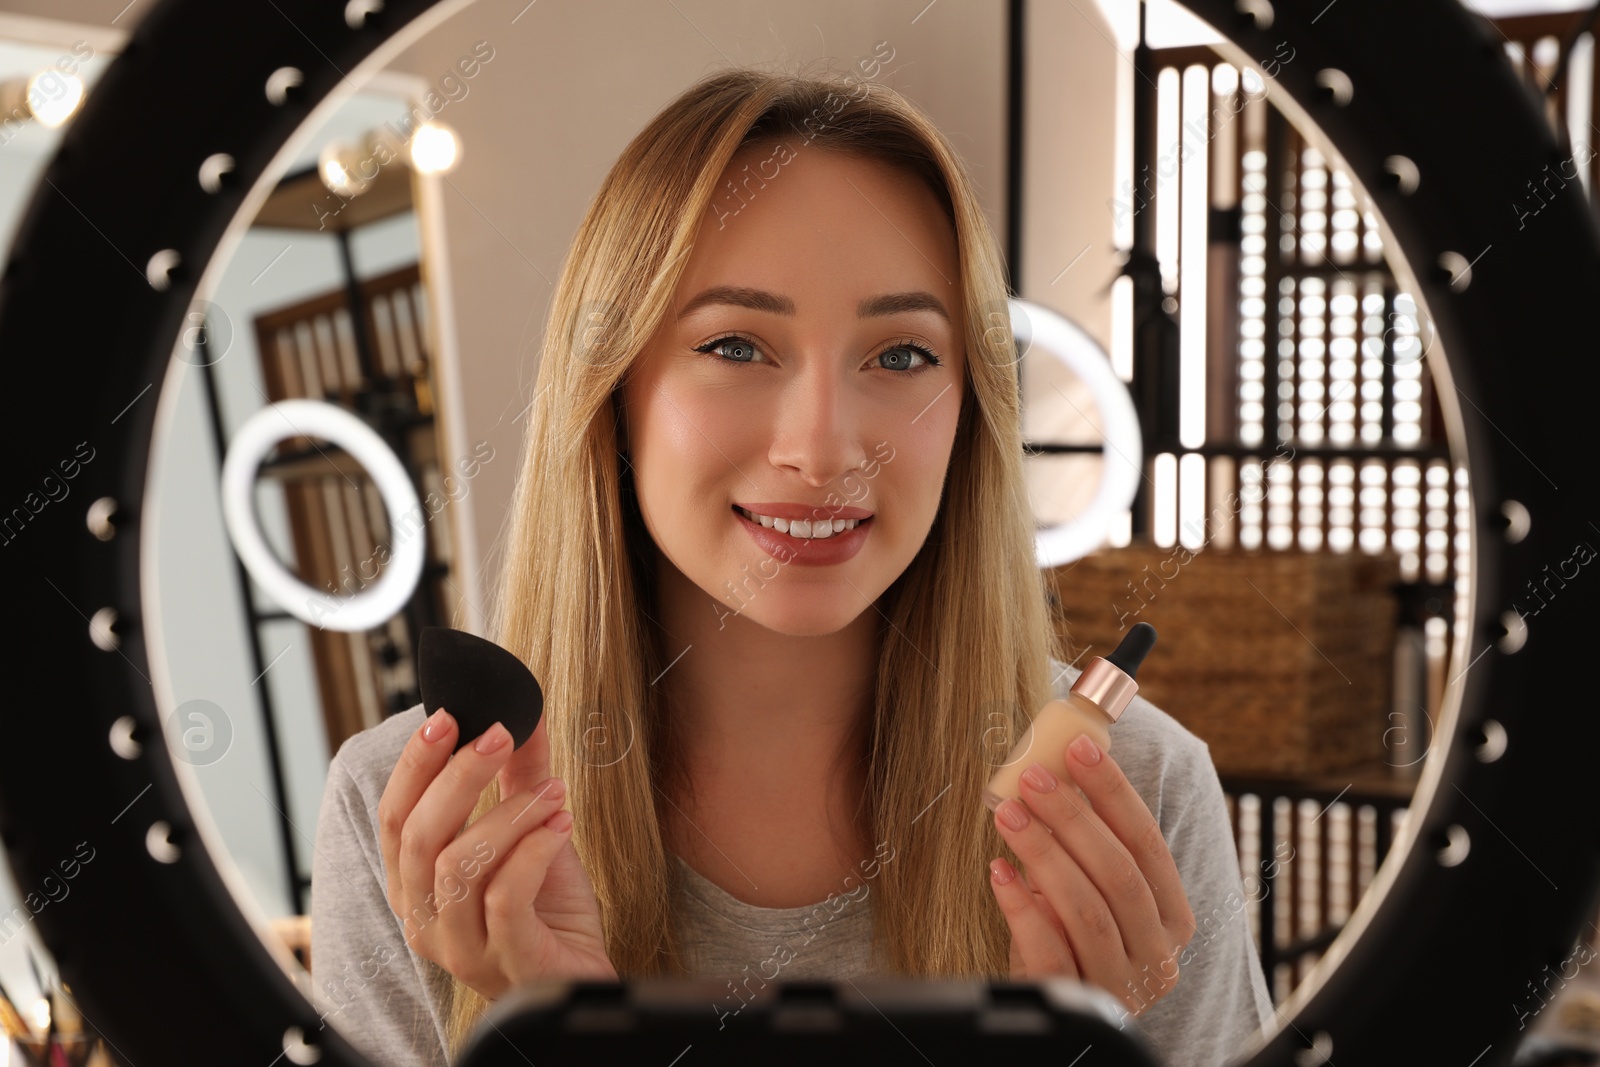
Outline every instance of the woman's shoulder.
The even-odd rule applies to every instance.
[[[424,705],[420,702],[409,709],[390,716],[381,722],[349,737],[340,745],[331,762],[329,776],[331,781],[337,775],[346,775],[366,803],[369,812],[374,810],[407,742],[426,717]]]
[[[1112,757],[1165,828],[1181,813],[1196,786],[1216,774],[1207,743],[1189,730],[1182,723],[1143,696],[1137,694],[1110,728]],[[1082,670],[1051,658],[1052,688],[1057,697],[1065,698]]]

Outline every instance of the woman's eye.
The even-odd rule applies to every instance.
[[[718,361],[746,363],[757,362],[758,350],[754,344],[746,339],[738,337],[727,337],[718,339],[698,347],[696,351],[710,355],[716,353],[718,349],[725,349],[727,357]]]
[[[878,354],[876,358],[881,369],[912,374],[940,364],[941,360],[933,353],[921,345],[909,342],[902,342]],[[743,363],[768,362],[754,342],[740,336],[728,336],[708,342],[693,349],[718,362]]]
[[[903,342],[880,353],[878,357],[880,367],[886,369],[914,373],[932,366],[937,366],[940,362],[934,354],[922,346],[906,342]]]

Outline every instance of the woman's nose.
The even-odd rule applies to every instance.
[[[795,380],[780,401],[773,424],[770,460],[776,466],[793,468],[812,486],[820,488],[864,464],[866,453],[861,441],[861,413],[834,369],[822,370],[814,367]]]

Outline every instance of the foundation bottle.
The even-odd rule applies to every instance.
[[[1080,734],[1088,733],[1103,751],[1111,748],[1110,728],[1137,693],[1136,672],[1156,640],[1156,631],[1149,623],[1139,622],[1135,624],[1110,656],[1093,658],[1073,685],[1066,699],[1052,699],[1039,711],[1002,766],[995,772],[984,792],[984,804],[993,812],[1004,799],[1019,797],[1021,775],[1034,761],[1040,762],[1062,782],[1072,784],[1072,778],[1064,762],[1066,746]]]

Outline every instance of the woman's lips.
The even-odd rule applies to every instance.
[[[872,517],[873,513],[863,508],[836,503],[812,505],[799,503],[734,501],[734,506],[753,513],[757,516],[768,516],[792,521],[796,519],[809,520],[826,514],[827,518],[850,519],[864,519]]]
[[[875,524],[875,518],[862,519],[854,529],[835,533],[825,538],[798,538],[752,521],[731,506],[734,517],[763,551],[783,563],[792,563],[804,566],[824,566],[842,563],[854,557],[861,549]]]

